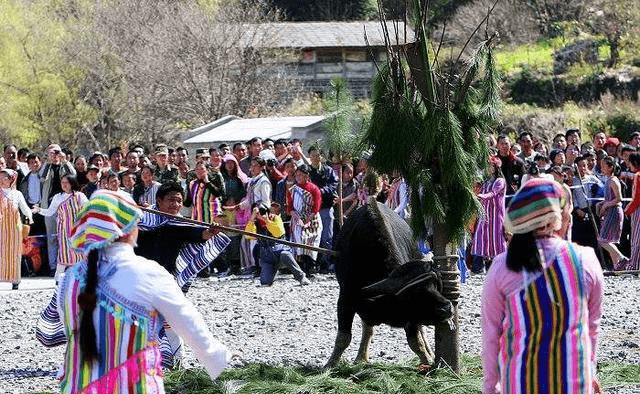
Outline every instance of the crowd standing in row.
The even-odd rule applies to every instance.
[[[8,144],[0,161],[2,194],[0,209],[11,213],[3,216],[7,228],[1,235],[13,247],[3,249],[2,279],[18,285],[20,268],[3,262],[11,260],[25,261],[24,271],[53,275],[78,261],[82,257],[69,246],[67,234],[79,209],[97,189],[126,191],[142,207],[157,207],[156,193],[161,185],[176,183],[183,192],[178,214],[205,223],[216,223],[231,227],[256,229],[255,212],[259,205],[269,207],[269,214],[277,215],[283,223],[284,233],[265,233],[303,244],[330,249],[337,222],[335,217],[340,203],[345,218],[372,195],[387,204],[405,219],[409,218],[409,191],[402,177],[380,176],[367,167],[367,156],[347,163],[332,163],[316,145],[304,150],[301,141],[272,140],[256,137],[247,142],[196,150],[194,163],[190,161],[187,148],[158,145],[149,155],[141,145],[110,149],[107,154],[95,152],[88,157],[78,155],[55,144],[48,145],[45,159],[36,153]],[[639,191],[638,182],[640,133],[633,133],[626,144],[600,133],[595,134],[592,141],[583,143],[579,129],[571,129],[556,135],[549,148],[528,132],[521,133],[514,144],[507,135],[489,138],[488,143],[492,152],[486,174],[479,174],[477,196],[484,209],[470,226],[471,240],[465,248],[467,264],[473,272],[483,272],[495,256],[505,251],[509,234],[504,231],[505,208],[510,198],[530,178],[545,178],[557,180],[569,191],[573,207],[571,224],[565,237],[581,245],[603,250],[599,255],[603,266],[621,270],[638,269],[640,264]],[[259,276],[262,265],[258,240],[228,232],[231,244],[203,275],[215,272],[219,277],[238,272],[249,277]],[[314,250],[293,248],[290,252],[306,276],[333,270],[332,261]],[[20,228],[9,218],[18,214],[29,227]],[[342,166],[342,200],[338,199],[338,176]],[[20,239],[27,259],[20,258]],[[32,237],[22,237],[27,230]],[[267,272],[278,272],[270,266]]]
[[[1,231],[2,241],[11,240],[14,247],[4,249],[2,263],[3,280],[12,282],[16,289],[20,280],[20,262],[25,273],[57,276],[83,257],[70,247],[68,235],[79,210],[97,190],[105,189],[129,194],[139,206],[159,209],[158,192],[163,185],[170,185],[169,191],[179,190],[179,201],[173,213],[205,223],[215,223],[289,239],[297,243],[330,249],[336,223],[337,204],[342,203],[344,215],[348,215],[371,195],[376,195],[384,188],[382,195],[390,195],[388,201],[403,215],[407,205],[407,192],[405,183],[383,181],[366,167],[366,159],[343,165],[343,199],[338,201],[338,168],[325,159],[321,150],[314,146],[304,152],[301,141],[266,140],[256,137],[246,143],[223,144],[215,148],[196,150],[194,162],[190,161],[188,149],[157,145],[149,155],[141,145],[110,149],[106,155],[97,151],[85,158],[53,143],[47,147],[46,156],[10,145],[6,145],[0,163],[2,190],[2,210],[21,218],[22,226],[8,214],[1,217],[14,228]],[[265,263],[263,248],[270,246],[230,231],[231,244],[203,275],[214,272],[221,277],[235,272],[249,277],[260,276],[262,264],[279,264],[281,258]],[[328,272],[333,269],[332,262],[317,252],[302,248],[294,248],[288,251],[305,274],[295,276],[303,283],[307,283],[306,277],[319,271]],[[283,224],[284,232],[271,233],[263,223],[270,215],[276,215]],[[268,214],[256,215],[259,206],[268,207]],[[277,268],[267,267],[267,272],[277,272]],[[286,257],[287,266],[295,268]]]
[[[601,132],[595,134],[592,141],[582,143],[579,129],[570,129],[565,133],[556,135],[550,150],[529,132],[520,133],[517,143],[512,143],[507,134],[488,139],[492,152],[487,175],[478,185],[478,198],[483,206],[483,211],[475,223],[470,251],[473,272],[482,272],[495,256],[505,251],[510,234],[504,231],[505,207],[520,187],[532,178],[545,178],[559,182],[568,193],[572,219],[565,230],[565,238],[582,245],[606,252],[598,254],[601,266],[618,270],[640,270],[640,174],[640,133],[632,133],[626,144]]]

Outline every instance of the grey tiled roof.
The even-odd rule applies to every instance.
[[[262,46],[274,48],[307,48],[330,47],[366,47],[367,43],[364,36],[365,30],[370,46],[383,46],[382,26],[379,21],[361,21],[359,22],[288,22],[254,25],[258,31],[258,35],[264,34],[263,40],[257,40],[253,42],[262,42]],[[394,37],[391,44],[396,44],[395,35],[397,30],[400,43],[405,43],[405,23],[388,21],[387,26],[390,36]],[[406,42],[414,42],[414,31],[407,25]]]

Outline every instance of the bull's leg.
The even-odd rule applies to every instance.
[[[351,340],[351,331],[354,315],[355,317],[355,310],[352,302],[348,300],[342,295],[340,295],[338,301],[338,333],[335,342],[332,354],[324,368],[331,368],[335,366],[341,358],[343,353],[349,345]]]
[[[374,327],[368,324],[362,319],[362,336],[359,348],[355,362],[369,362],[369,348],[374,331]]]
[[[408,323],[405,327],[408,343],[413,352],[418,356],[422,365],[432,365],[434,361],[433,353],[429,347],[424,334],[422,326],[414,323]]]

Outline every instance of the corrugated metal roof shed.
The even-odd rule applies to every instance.
[[[384,46],[383,29],[380,21],[359,21],[357,22],[288,22],[253,25],[259,30],[252,33],[259,35],[264,34],[264,40],[255,39],[251,41],[273,48],[307,48],[330,47],[367,47],[367,42],[364,35],[366,30],[369,46]],[[394,37],[392,44],[396,44],[395,36],[397,30],[398,40],[401,44],[414,42],[414,31],[407,25],[406,38],[405,42],[405,23],[400,21],[387,21],[386,25],[390,36]]]
[[[184,144],[206,144],[227,142],[234,141],[247,141],[254,137],[277,139],[281,138],[290,139],[295,129],[306,129],[320,126],[324,116],[300,116],[298,117],[275,117],[248,119],[234,119],[185,140]]]

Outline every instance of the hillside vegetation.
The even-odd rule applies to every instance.
[[[136,140],[148,143],[173,140],[177,132],[226,115],[253,116],[323,113],[327,107],[320,98],[302,95],[272,59],[277,53],[262,53],[252,48],[268,45],[268,37],[247,37],[244,30],[230,28],[246,22],[261,23],[280,20],[299,11],[301,2],[290,0],[276,2],[282,9],[265,9],[266,2],[251,0],[125,0],[97,2],[93,0],[6,0],[0,2],[0,143],[12,142],[22,146],[43,147],[53,140],[71,148],[104,149]],[[442,38],[441,62],[458,51],[473,32],[470,49],[487,35],[498,32],[497,63],[502,74],[504,106],[501,129],[516,132],[531,130],[544,138],[568,127],[580,127],[586,136],[598,129],[623,137],[640,128],[639,92],[640,84],[640,6],[635,0],[499,0],[489,21],[476,31],[494,0],[434,0],[430,14],[434,50]],[[313,0],[298,19],[346,20],[377,17],[373,1],[325,2]],[[402,15],[406,3],[402,0],[384,0],[386,13]],[[369,102],[357,102],[357,112],[370,112]],[[283,103],[282,91],[290,92],[294,102]],[[332,6],[355,4],[350,10]]]

